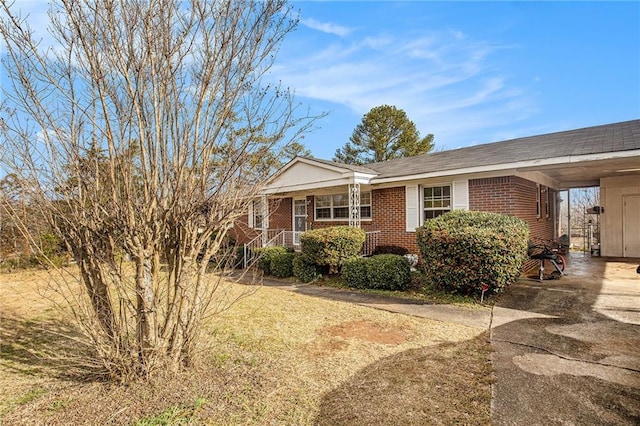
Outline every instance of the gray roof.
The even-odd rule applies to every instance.
[[[453,170],[486,165],[493,165],[552,158],[635,150],[640,150],[640,120],[628,121],[573,130],[520,138],[504,141],[445,151],[431,153],[370,164],[365,167],[348,165],[324,160],[313,160],[366,173],[377,174],[376,179],[392,177],[408,176],[421,173]]]

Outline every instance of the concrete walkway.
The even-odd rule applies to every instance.
[[[560,279],[541,283],[530,280],[522,280],[508,290],[494,308],[491,336],[496,381],[493,388],[492,423],[498,425],[640,425],[640,276],[636,273],[637,263],[608,261],[598,258],[580,256],[572,256],[567,269],[568,275]]]
[[[475,308],[446,305],[438,305],[409,299],[374,295],[348,290],[310,284],[304,284],[271,279],[263,278],[261,284],[270,287],[282,289],[305,295],[353,303],[378,309],[441,321],[455,323],[484,330],[489,328],[491,320],[491,309],[480,307]],[[245,277],[242,282],[250,282],[252,277]]]

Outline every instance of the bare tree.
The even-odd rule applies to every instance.
[[[55,45],[45,49],[35,40],[27,19],[15,15],[4,1],[0,32],[6,44],[5,68],[12,86],[6,89],[1,121],[5,167],[31,185],[23,188],[38,205],[74,255],[89,309],[81,321],[97,352],[97,358],[110,375],[120,380],[148,376],[161,367],[175,369],[190,363],[195,352],[202,323],[214,298],[217,282],[208,282],[207,263],[223,251],[228,230],[247,208],[271,170],[259,161],[295,142],[314,120],[298,111],[290,90],[264,83],[281,40],[298,24],[285,0],[244,1],[224,0],[61,0],[52,4],[49,14]],[[134,267],[127,269],[120,260],[129,255]]]

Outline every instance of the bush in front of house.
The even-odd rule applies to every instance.
[[[292,266],[293,276],[299,281],[305,283],[311,282],[322,277],[315,265],[306,261],[301,253],[295,253],[292,262]]]
[[[324,265],[329,266],[329,274],[336,274],[344,263],[349,259],[358,256],[366,239],[366,234],[362,229],[348,226],[336,226],[307,231],[300,236],[301,250],[303,256],[307,263],[323,266]]]
[[[518,279],[527,256],[528,226],[524,221],[515,217],[493,213],[472,211],[455,210],[426,222],[424,226],[417,229],[417,242],[422,256],[424,271],[433,285],[448,291],[463,294],[480,294],[483,287],[488,286],[488,292],[499,293]]]
[[[410,280],[410,264],[408,259],[402,256],[393,254],[383,254],[369,258],[367,265],[367,273],[369,284],[369,288],[389,290],[404,290],[409,286]]]
[[[409,253],[407,249],[403,247],[395,245],[379,245],[374,249],[373,255],[388,254],[393,254],[403,256]]]
[[[281,246],[270,246],[268,247],[257,248],[253,250],[253,255],[255,256],[257,268],[264,272],[265,275],[272,275],[271,262],[274,257],[280,254],[290,253],[292,250]]]
[[[349,260],[343,265],[341,275],[346,284],[352,287],[366,289],[401,290],[405,290],[408,286],[410,282],[410,265],[408,259],[402,256],[393,254],[383,254],[365,258],[355,258]]]
[[[293,276],[293,261],[295,254],[291,252],[286,252],[284,253],[276,253],[271,256],[270,270],[272,275],[278,278],[287,278]]]
[[[367,266],[369,258],[356,257],[346,261],[342,267],[341,276],[344,282],[350,287],[359,288],[363,289],[368,288],[369,283],[368,278]]]

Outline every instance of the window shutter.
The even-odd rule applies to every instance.
[[[254,228],[254,203],[252,200],[249,204],[248,209],[248,224],[249,228]]]
[[[469,210],[469,199],[468,180],[463,180],[461,181],[454,181],[452,187],[453,185],[453,209]]]
[[[405,208],[406,218],[406,232],[415,232],[415,230],[419,225],[419,193],[417,185],[405,185],[405,194],[406,204]]]

